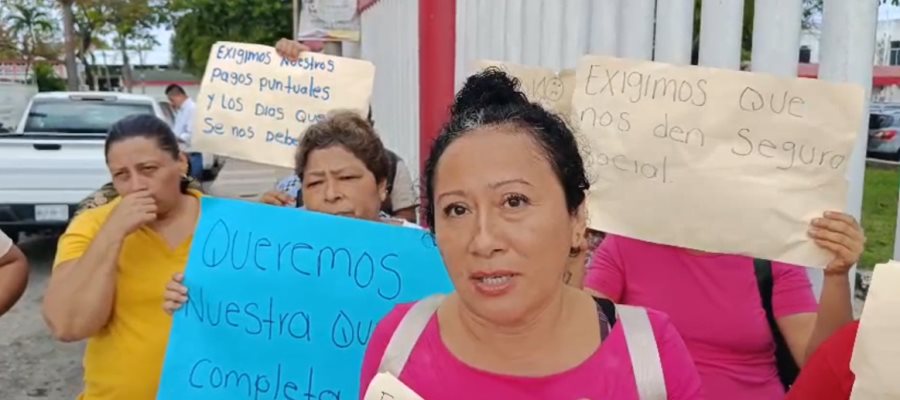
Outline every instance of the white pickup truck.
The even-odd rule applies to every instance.
[[[120,119],[132,114],[153,114],[171,123],[172,115],[167,103],[159,102],[149,96],[108,92],[55,92],[37,94],[32,98],[17,128],[11,133],[0,133],[0,228],[15,240],[20,234],[46,230],[61,231],[73,215],[79,202],[111,180],[105,163],[104,146],[106,133],[111,125]],[[254,198],[272,188],[278,174],[274,169],[258,166],[246,167],[246,163],[234,162],[239,171],[231,171],[226,182],[215,182],[213,194],[239,198]],[[213,157],[204,157],[205,164]]]

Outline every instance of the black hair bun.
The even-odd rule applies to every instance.
[[[459,115],[472,110],[482,109],[493,106],[526,105],[530,103],[520,88],[520,83],[518,79],[509,75],[497,67],[490,67],[469,77],[457,95],[451,113]]]

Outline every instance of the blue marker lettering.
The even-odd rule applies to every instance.
[[[274,119],[280,121],[284,119],[284,112],[282,107],[273,107],[257,102],[255,106],[255,116],[266,116]]]
[[[203,129],[203,133],[210,134],[214,133],[218,135],[224,135],[224,125],[221,123],[217,123],[210,117],[204,118],[204,123],[207,127]]]

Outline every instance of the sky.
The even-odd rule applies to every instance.
[[[155,65],[169,65],[171,61],[171,40],[173,32],[164,28],[157,28],[153,32],[159,45],[152,50],[143,54],[144,58],[144,64]],[[95,52],[97,63],[102,65],[106,63],[116,65],[121,65],[121,53],[116,50],[99,50]],[[137,52],[129,52],[132,64],[136,64],[140,61]],[[107,60],[104,63],[104,54]]]

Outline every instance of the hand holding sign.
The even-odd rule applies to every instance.
[[[425,400],[391,374],[382,372],[377,374],[370,383],[365,395],[364,400]]]
[[[176,273],[166,286],[164,296],[164,303],[163,308],[166,313],[171,315],[178,311],[188,300],[187,287],[183,285],[184,277],[183,273]]]
[[[328,112],[339,109],[350,109],[365,115],[368,110],[374,79],[374,66],[369,62],[314,53],[301,53],[293,59],[281,58],[272,47],[232,42],[219,42],[213,46],[199,96],[195,127],[191,145],[198,150],[260,163],[292,168],[294,151],[305,128],[323,119]],[[280,42],[283,51],[293,56],[304,48],[298,43],[288,45]]]
[[[834,256],[808,238],[809,222],[827,210],[845,210],[848,184],[844,176],[863,115],[863,91],[858,87],[804,79],[786,79],[760,74],[593,56],[583,57],[577,72],[573,114],[586,147],[584,159],[592,180],[589,202],[590,228],[649,241],[711,252],[738,254],[820,268],[832,261]],[[853,249],[841,252],[840,266],[852,258]]]
[[[278,55],[291,61],[297,61],[303,52],[307,52],[311,50],[308,46],[295,40],[283,38],[276,43],[275,49]]]
[[[859,260],[863,252],[866,239],[862,229],[854,217],[844,213],[836,212],[825,212],[822,217],[813,220],[809,233],[817,245],[832,252],[834,257],[826,266],[825,274],[846,275]]]

